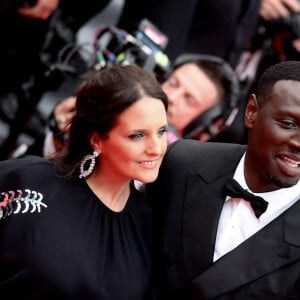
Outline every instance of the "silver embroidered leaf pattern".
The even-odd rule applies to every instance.
[[[1,192],[0,197],[0,219],[3,219],[12,214],[16,214],[32,213],[36,212],[40,213],[42,208],[42,207],[47,208],[47,206],[43,201],[42,203],[43,198],[43,194],[34,190],[27,189],[23,190],[19,189],[15,191],[13,190]]]

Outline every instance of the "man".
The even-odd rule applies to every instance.
[[[216,56],[192,54],[183,54],[178,57],[174,63],[173,71],[162,84],[162,88],[168,96],[169,103],[168,112],[168,122],[177,132],[178,137],[198,139],[204,141],[210,140],[229,127],[228,121],[232,115],[236,114],[236,110],[240,97],[239,83],[236,75],[227,62]]]
[[[0,121],[9,126],[8,130],[2,131],[0,137],[1,142],[0,157],[5,160],[16,146],[19,135],[24,132],[38,134],[39,130],[27,128],[26,120],[30,119],[37,107],[37,103],[46,92],[57,89],[65,78],[58,73],[58,69],[54,68],[54,63],[58,62],[62,49],[75,43],[76,33],[80,26],[105,7],[111,0],[96,1],[90,0],[85,1],[84,5],[79,1],[66,0],[62,1],[56,0],[1,0],[0,5],[0,34],[1,38],[0,57],[1,70],[0,79],[1,83],[0,90]]]
[[[14,90],[26,79],[33,74],[40,62],[38,55],[42,48],[49,27],[50,21],[59,4],[59,0],[39,0],[35,1],[25,0],[21,1],[13,0],[2,0],[0,4],[0,31],[1,37],[0,58],[1,68],[0,81],[1,79],[0,95]]]
[[[263,20],[268,21],[272,21],[276,19],[283,18],[291,16],[291,14],[300,12],[300,5],[299,1],[295,0],[261,0],[260,3],[259,11],[259,15]]]
[[[231,67],[219,57],[205,55],[191,54],[185,54],[178,57],[173,65],[173,70],[162,83],[162,87],[164,91],[168,96],[169,103],[168,114],[168,121],[170,125],[170,129],[168,135],[168,140],[170,143],[179,138],[194,138],[206,141],[216,137],[219,133],[224,131],[230,124],[234,118],[239,99],[239,83],[235,74]],[[73,115],[75,107],[75,97],[70,97],[63,100],[56,105],[50,117],[49,126],[50,130],[43,142],[43,155],[47,156],[60,148],[63,144],[68,130],[68,126],[66,126]],[[39,140],[28,149],[27,154],[41,154],[41,144]]]
[[[300,188],[300,61],[286,61],[272,66],[264,72],[259,81],[256,94],[250,95],[245,112],[245,124],[248,130],[248,146],[228,143],[205,143],[183,139],[170,145],[160,170],[160,174],[157,181],[146,188],[149,199],[155,199],[153,206],[155,263],[154,274],[158,287],[159,299],[186,300],[218,299],[222,300],[285,299],[300,299]],[[233,195],[229,197],[227,181],[233,179],[243,188],[260,197],[261,212],[255,212],[245,196]]]
[[[195,0],[178,1],[168,0],[125,0],[124,7],[120,20],[119,27],[130,31],[134,24],[139,22],[141,18],[146,18],[158,26],[169,38],[169,42],[166,49],[167,55],[173,60],[182,53],[187,52],[198,52],[218,56],[229,62],[232,67],[235,68],[242,51],[248,48],[251,38],[255,32],[258,19],[258,10],[261,0],[221,0],[223,1]],[[180,31],[178,31],[178,24],[180,24]]]

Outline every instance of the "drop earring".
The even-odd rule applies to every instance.
[[[95,160],[99,155],[99,154],[95,149],[93,153],[94,154],[89,154],[85,156],[81,162],[80,167],[80,171],[79,178],[85,178],[91,175],[94,169],[96,162],[96,160]],[[87,167],[88,165],[88,168],[84,168]]]

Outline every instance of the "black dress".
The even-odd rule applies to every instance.
[[[77,180],[76,184],[64,181],[55,174],[53,164],[42,158],[31,156],[12,160],[0,162],[0,191],[1,195],[0,212],[0,299],[62,299],[66,300],[70,299],[125,300],[140,300],[149,299],[151,293],[150,266],[151,222],[151,210],[141,193],[133,188],[125,208],[120,212],[113,212],[96,197],[83,180]]]

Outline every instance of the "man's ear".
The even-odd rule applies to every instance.
[[[245,122],[245,126],[248,128],[252,128],[255,121],[257,112],[259,107],[258,104],[257,98],[255,94],[251,94],[249,97],[245,112],[245,119],[244,117]]]

